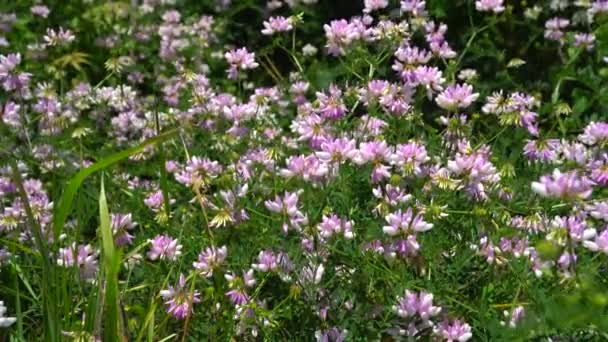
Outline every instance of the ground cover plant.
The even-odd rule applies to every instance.
[[[513,1],[509,0],[369,0],[353,2],[310,0],[220,0],[46,1],[0,2],[0,340],[7,341],[469,341],[608,341],[608,0]]]

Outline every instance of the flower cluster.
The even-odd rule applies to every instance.
[[[442,308],[433,305],[433,294],[422,291],[418,293],[406,290],[404,296],[397,298],[398,305],[394,306],[394,310],[398,316],[409,321],[406,329],[393,329],[399,335],[404,335],[413,338],[418,338],[424,334],[428,329],[432,329],[433,334],[441,337],[448,341],[457,341],[464,342],[472,338],[471,328],[468,324],[460,320],[455,320],[445,319],[436,325],[432,320],[436,316],[442,311]]]

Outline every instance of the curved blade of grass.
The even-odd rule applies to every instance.
[[[13,266],[14,270],[17,275],[21,280],[31,296],[32,300],[36,302],[38,304],[40,300],[39,296],[33,291],[32,287],[25,274],[22,270],[20,266],[15,262],[14,261],[11,265]]]
[[[147,146],[161,143],[175,137],[178,133],[179,129],[174,129],[149,139],[134,147],[122,151],[112,155],[95,163],[89,167],[81,170],[69,181],[61,198],[53,217],[54,236],[60,236],[71,209],[74,198],[84,179],[94,173],[110,166],[141,151]]]

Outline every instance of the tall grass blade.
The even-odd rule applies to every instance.
[[[105,341],[120,341],[124,340],[122,325],[119,307],[118,273],[120,266],[120,258],[119,253],[115,248],[108,207],[105,192],[103,179],[102,177],[101,188],[99,198],[100,232],[102,243],[103,267],[105,275],[104,279],[105,287],[105,292],[104,311],[103,315],[104,319],[104,331],[103,333]]]

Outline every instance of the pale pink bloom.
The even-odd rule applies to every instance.
[[[277,17],[272,17],[267,21],[263,21],[264,29],[260,32],[265,35],[272,35],[276,33],[292,31],[293,26],[290,18],[286,18],[281,16],[275,16]]]
[[[499,13],[505,10],[504,3],[503,5],[504,0],[478,0],[475,4],[477,10],[483,12],[490,12]]]

